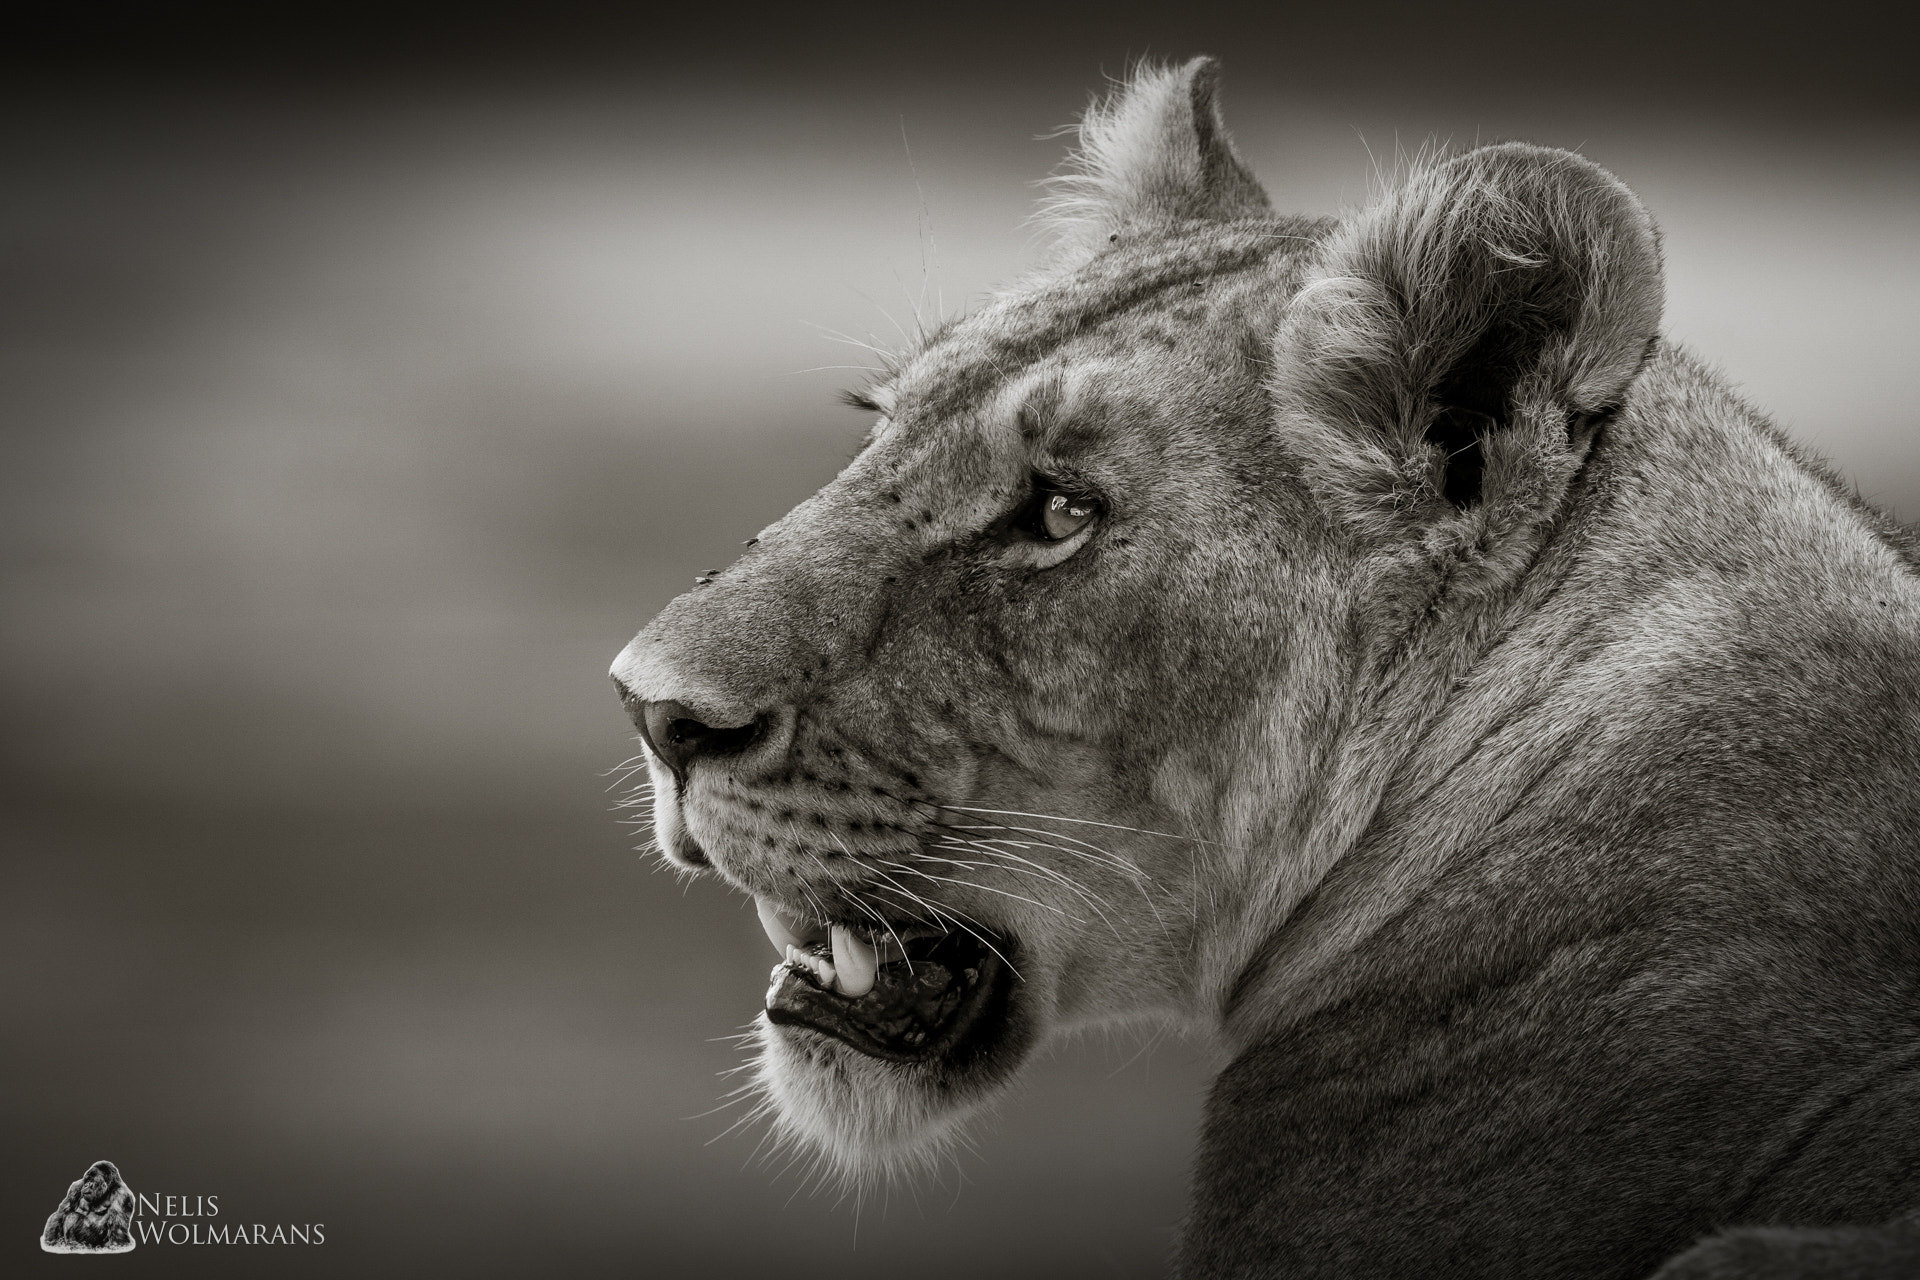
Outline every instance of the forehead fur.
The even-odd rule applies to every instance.
[[[1262,342],[1301,273],[1298,265],[1331,231],[1332,222],[1306,218],[1272,218],[1226,225],[1205,222],[1117,243],[1073,272],[1036,281],[1031,289],[1001,296],[985,308],[939,332],[927,345],[907,358],[880,393],[897,420],[945,419],[982,405],[1013,378],[1052,357],[1124,354],[1183,346],[1197,350],[1242,347],[1241,335],[1254,335]]]

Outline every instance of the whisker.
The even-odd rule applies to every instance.
[[[642,752],[602,772],[599,776],[604,777],[624,771],[629,777],[634,772],[646,767],[648,756],[646,752]]]
[[[1074,919],[1070,914],[1057,907],[1007,891],[970,881],[935,875],[919,868],[912,868],[910,872],[927,880],[995,893]],[[994,870],[992,864],[940,857],[922,852],[919,856],[927,860],[950,866],[984,870]]]
[[[774,1113],[775,1107],[770,1099],[763,1098],[754,1108],[738,1117],[734,1122],[703,1144],[710,1147],[740,1129]],[[762,1139],[748,1159],[749,1164],[773,1134],[771,1130]]]
[[[1045,868],[1016,866],[995,862],[973,862],[943,859],[936,859],[953,865],[986,871],[999,871],[1027,877],[1051,885],[1058,885],[1083,898],[1095,913],[1106,919],[1099,902],[1090,892]],[[1016,898],[1060,915],[1076,923],[1085,924],[1085,920],[1055,905],[1036,901],[973,881],[952,881],[967,887]]]
[[[736,1088],[725,1095],[725,1100],[707,1110],[690,1116],[682,1117],[683,1123],[705,1118],[726,1110],[745,1100],[758,1089],[757,1083],[750,1083]],[[753,1065],[749,1063],[741,1066]]]
[[[817,909],[817,919],[823,922],[831,922],[833,916],[823,901],[811,887],[802,882],[799,887],[803,895]]]
[[[1016,831],[1045,836],[1053,840],[1063,840],[1113,859],[1120,864],[1131,865],[1130,859],[1076,835],[1023,825],[992,822],[954,823],[944,823],[937,819],[933,819],[936,825],[945,825],[960,829],[970,829]],[[939,806],[946,809],[952,806]]]
[[[1107,1078],[1111,1080],[1125,1071],[1141,1058],[1159,1045],[1165,1034],[1164,1027],[1155,1027],[1137,1050],[1109,1074]]]
[[[842,893],[845,899],[880,923],[891,937],[906,963],[909,975],[913,972],[910,958],[907,955],[903,940],[899,936],[888,919],[858,897],[850,893]],[[855,857],[837,833],[830,832],[834,840],[850,858]]]
[[[1023,864],[1019,866],[1003,866],[1002,869],[1035,877],[1058,885],[1079,896],[1102,920],[1114,932],[1117,939],[1125,939],[1103,909],[1111,904],[1087,887],[1079,884],[1059,871],[1006,851],[986,848],[977,842],[967,841],[968,845],[978,848],[983,853],[1004,863],[1011,862]]]
[[[939,919],[950,920],[962,930],[972,936],[1004,963],[1017,979],[1024,982],[1024,978],[999,949],[990,942],[978,931],[962,921],[971,921],[973,925],[979,923],[957,908],[948,907],[944,911],[903,886],[893,877],[875,867],[875,873],[884,877],[893,889],[930,912]],[[911,868],[900,867],[911,874],[923,874]],[[900,864],[887,863],[898,868]]]
[[[959,887],[994,893],[1027,903],[1037,908],[1054,912],[1079,923],[1083,923],[1060,908],[1031,899],[1018,894],[963,880],[937,876],[916,868],[901,868],[926,879],[955,885]],[[898,866],[901,864],[888,864]]]
[[[1046,866],[1005,849],[994,846],[1003,842],[952,836],[943,837],[943,843],[934,847],[957,848],[962,846],[987,856],[1007,862],[1016,862],[1034,874],[1043,875],[1069,889],[1098,901],[1106,902],[1088,887],[1077,882],[1058,869]],[[959,841],[958,845],[946,842]]]
[[[1029,827],[1000,824],[950,824],[936,821],[932,824],[949,830],[998,830],[1050,836],[1058,840],[1066,840],[1081,846],[1090,853],[1047,842],[1035,842],[1040,845],[1133,875],[1150,879],[1134,862],[1103,848],[1072,836]]]
[[[1022,848],[1043,847],[1074,856],[1095,865],[1109,867],[1129,875],[1145,903],[1158,922],[1163,920],[1157,901],[1146,889],[1155,883],[1150,875],[1131,862],[1070,836],[1058,835],[1059,839],[1071,840],[1105,856],[1096,857],[1088,853],[1048,842],[1018,841],[995,839],[985,842],[993,844],[1012,844]],[[1007,830],[1033,833],[1034,829],[1023,827],[1011,827],[998,824],[950,824],[937,822],[932,824],[949,832],[964,830]],[[959,839],[973,841],[972,837],[954,836]],[[1036,834],[1056,835],[1049,831]]]
[[[818,323],[803,321],[807,326],[816,330],[830,340],[863,349],[879,357],[884,361],[891,361],[895,358],[890,351],[872,342],[859,339],[842,331]]]
[[[919,346],[919,340],[905,329],[890,311],[866,292],[858,289],[851,291],[877,310],[897,331],[906,345],[910,348]],[[892,363],[897,362],[899,358],[890,353],[873,348],[884,359]],[[916,325],[920,322],[916,314]],[[897,270],[894,276],[898,282]]]
[[[897,879],[878,867],[869,866],[871,872],[886,882],[882,887],[898,893],[914,904],[925,920],[929,923],[939,923],[944,930],[949,923],[958,924],[940,911],[938,907],[899,883]]]
[[[1056,821],[1093,826],[1197,843],[1239,849],[1239,846],[1226,845],[1203,838],[1117,824],[1045,814],[949,804],[942,803],[936,807],[963,812],[1022,817],[1048,821]]]

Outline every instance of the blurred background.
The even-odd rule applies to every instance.
[[[743,900],[655,870],[607,772],[637,751],[604,670],[647,617],[843,465],[866,423],[833,399],[872,359],[836,334],[884,347],[1019,275],[1038,249],[1023,221],[1065,142],[1044,137],[1136,57],[1223,56],[1229,126],[1282,208],[1332,213],[1364,201],[1378,168],[1422,143],[1518,137],[1582,149],[1637,189],[1666,232],[1669,328],[1904,519],[1920,516],[1911,355],[1920,339],[1920,171],[1908,43],[1863,9],[1823,5],[1816,19],[1658,6],[1401,6],[1361,1],[1316,14],[1135,7],[657,13],[638,7],[262,8],[243,23],[194,6],[93,4],[16,34],[0,79],[0,806],[0,1271],[39,1273],[38,1228],[91,1160],[113,1159],[137,1192],[219,1196],[225,1223],[324,1224],[325,1246],[258,1249],[144,1246],[112,1267],[149,1274],[823,1276],[879,1267],[924,1276],[1155,1276],[1165,1268],[1209,1064],[1193,1046],[1121,1036],[1061,1048],[940,1177],[856,1204],[815,1188],[716,1110],[774,957]]]

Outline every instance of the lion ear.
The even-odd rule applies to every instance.
[[[1338,499],[1353,519],[1379,518],[1383,512],[1458,509],[1538,490],[1543,471],[1570,473],[1593,425],[1618,406],[1656,339],[1664,294],[1657,230],[1639,200],[1612,174],[1574,153],[1523,144],[1498,144],[1419,168],[1380,202],[1334,232],[1276,336],[1273,384],[1280,435],[1298,452],[1311,484]]]
[[[1218,62],[1202,56],[1177,67],[1141,66],[1122,89],[1090,107],[1077,128],[1079,143],[1062,172],[1049,181],[1050,193],[1041,206],[1041,219],[1053,228],[1068,252],[1084,256],[1107,248],[1131,225],[1270,215],[1268,197],[1234,150],[1217,110]]]

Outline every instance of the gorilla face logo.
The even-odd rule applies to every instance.
[[[114,1253],[131,1251],[135,1246],[130,1224],[136,1208],[136,1198],[111,1161],[98,1161],[70,1186],[65,1197],[47,1221],[40,1241],[43,1251],[58,1253]]]

